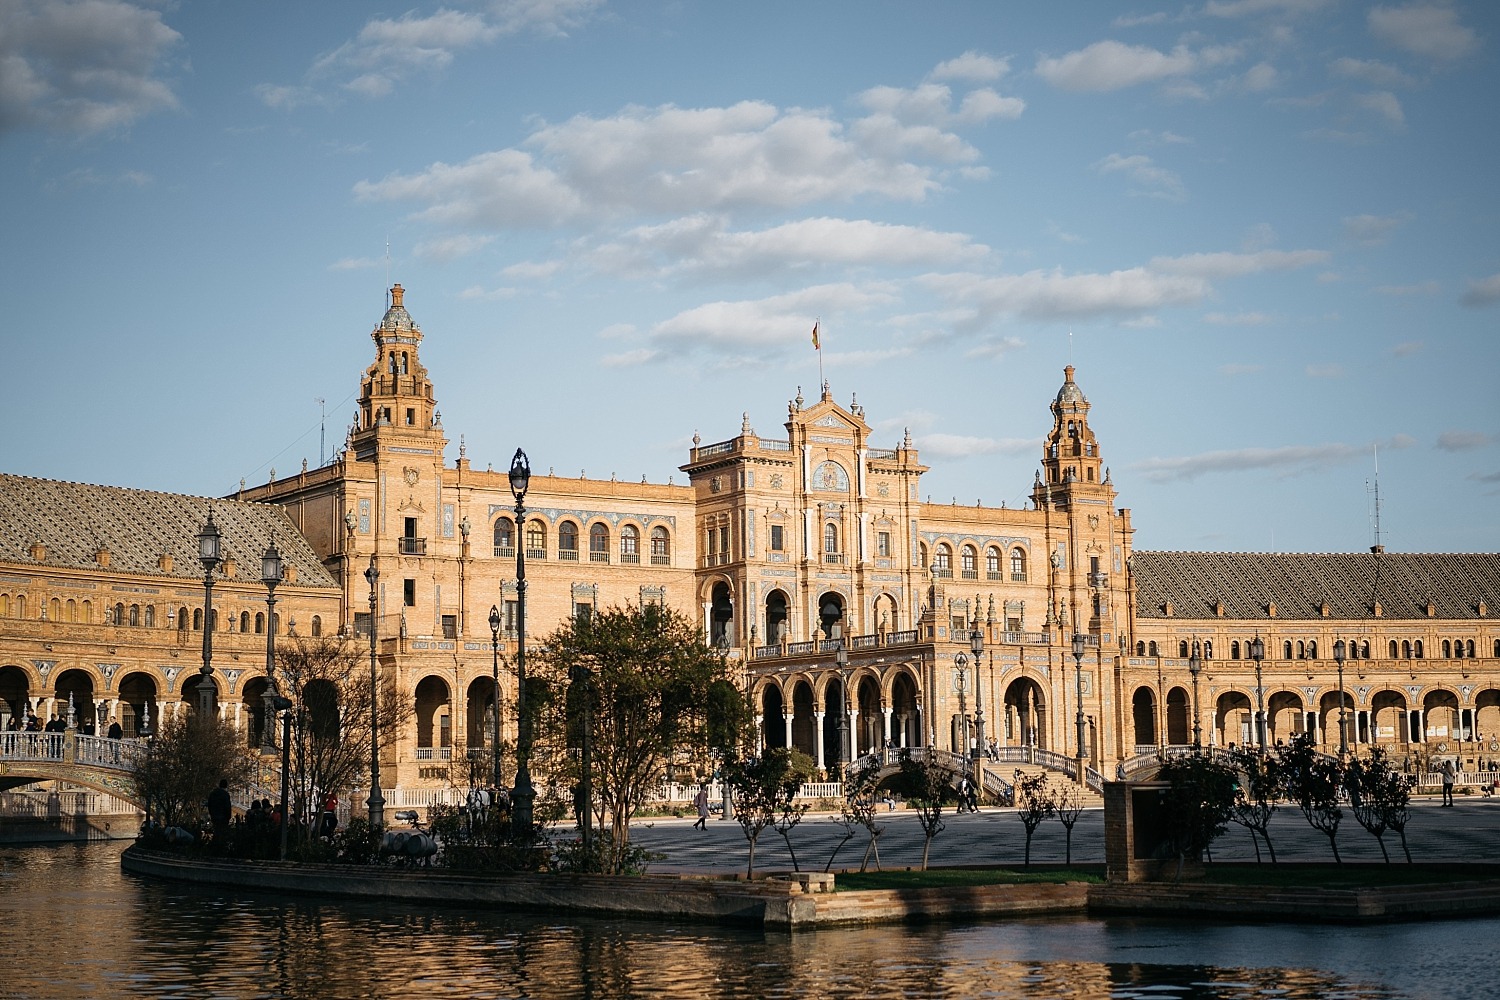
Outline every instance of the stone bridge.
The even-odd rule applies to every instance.
[[[28,732],[0,732],[0,789],[9,789],[39,781],[58,780],[108,793],[140,806],[132,778],[137,759],[145,745],[143,740],[117,740],[68,732],[62,733]]]
[[[1055,752],[1033,747],[999,747],[993,756],[987,756],[981,761],[983,774],[983,799],[1005,803],[1014,802],[1014,784],[1003,775],[1013,772],[1015,764],[1039,768],[1060,773],[1076,782],[1078,771],[1078,761]],[[934,758],[950,772],[949,784],[956,789],[962,776],[974,773],[974,764],[959,754],[930,747],[911,749],[913,759]],[[876,781],[882,781],[898,772],[901,750],[888,748],[865,755],[855,762],[856,766],[871,759],[879,759],[881,764]],[[1084,772],[1086,785],[1096,793],[1102,794],[1103,780],[1099,772],[1086,766]]]

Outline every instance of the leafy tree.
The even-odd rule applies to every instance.
[[[1343,814],[1338,802],[1344,783],[1344,763],[1316,751],[1311,734],[1300,734],[1279,752],[1280,764],[1286,776],[1287,795],[1297,803],[1309,825],[1327,835],[1336,863],[1342,862],[1335,839]]]
[[[567,622],[543,641],[541,650],[532,661],[538,669],[527,681],[529,703],[535,687],[540,743],[550,742],[555,775],[581,784],[585,777],[580,750],[587,733],[590,763],[587,774],[592,810],[608,830],[608,850],[603,861],[606,870],[619,874],[626,862],[630,821],[664,778],[667,764],[682,755],[706,757],[710,746],[709,718],[729,700],[718,683],[728,679],[723,654],[703,645],[697,626],[672,608],[647,603],[644,607],[611,607]],[[737,723],[716,718],[714,738],[733,739]]]
[[[301,817],[310,837],[317,824],[311,822],[327,793],[346,795],[354,787],[368,786],[372,736],[372,697],[367,646],[350,636],[287,637],[277,647],[278,682],[282,695],[293,701],[293,719],[289,811],[293,817]],[[378,686],[378,707],[374,713],[381,756],[393,751],[414,715],[412,700],[382,679]]]
[[[1059,788],[1053,797],[1054,813],[1066,830],[1066,848],[1065,863],[1071,864],[1071,838],[1075,824],[1079,819],[1084,808],[1085,802],[1081,787],[1074,783],[1070,783]]]
[[[1260,752],[1258,748],[1244,747],[1230,751],[1229,760],[1239,773],[1235,799],[1230,818],[1251,832],[1258,863],[1261,859],[1260,840],[1264,840],[1272,862],[1276,863],[1274,848],[1269,837],[1268,826],[1278,807],[1278,800],[1285,794],[1285,777],[1277,756]]]
[[[915,754],[911,748],[903,748],[898,755],[898,772],[892,776],[891,783],[917,811],[924,836],[922,870],[927,870],[931,841],[946,827],[941,818],[944,797],[957,774],[924,748]]]
[[[1383,841],[1383,835],[1389,829],[1398,829],[1408,864],[1412,862],[1404,831],[1409,815],[1411,791],[1416,780],[1414,776],[1396,773],[1383,746],[1373,746],[1367,757],[1351,759],[1347,765],[1345,781],[1352,809],[1357,822],[1376,839],[1386,863],[1391,861]]]
[[[1029,776],[1018,770],[1015,773],[1014,793],[1018,817],[1024,825],[1026,833],[1024,864],[1029,868],[1031,843],[1035,831],[1041,823],[1056,813],[1056,802],[1045,772],[1039,772]]]
[[[753,878],[755,851],[759,836],[766,827],[776,825],[779,831],[788,821],[784,818],[797,808],[794,803],[796,793],[814,774],[814,761],[796,748],[766,748],[761,756],[748,758],[733,757],[727,760],[722,769],[722,780],[734,790],[735,817],[748,841],[747,878]],[[788,832],[793,823],[785,827]]]
[[[844,835],[835,847],[824,870],[829,871],[838,852],[855,834],[856,828],[863,827],[868,835],[866,849],[860,865],[860,871],[866,871],[873,852],[877,870],[880,866],[877,840],[885,828],[876,822],[880,800],[878,788],[882,760],[879,754],[864,757],[849,768],[844,784],[845,798],[840,814],[834,820],[843,826]]]
[[[206,799],[222,779],[227,779],[232,787],[247,787],[255,772],[255,761],[241,735],[230,725],[215,720],[209,725],[200,725],[184,716],[167,719],[146,743],[131,779],[149,818],[162,827],[181,827],[195,830],[201,825]]]
[[[1170,758],[1161,766],[1160,779],[1170,784],[1163,805],[1163,819],[1173,852],[1178,856],[1178,877],[1185,859],[1199,857],[1226,829],[1235,802],[1237,773],[1229,764],[1211,755],[1196,751],[1186,756]]]

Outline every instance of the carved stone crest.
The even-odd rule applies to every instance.
[[[415,486],[419,480],[420,476],[419,469],[412,467],[403,467],[403,478],[409,486]]]

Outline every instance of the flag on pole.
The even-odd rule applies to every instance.
[[[819,322],[816,320],[812,332],[812,343],[815,349],[820,351],[819,330]]]

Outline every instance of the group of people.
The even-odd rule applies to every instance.
[[[67,720],[55,714],[44,724],[37,715],[28,711],[23,715],[18,713],[10,716],[8,730],[15,732],[65,733],[68,729]],[[78,724],[78,731],[81,735],[92,736],[96,734],[95,724],[91,718],[85,718]],[[123,730],[119,720],[112,720],[106,732],[108,739],[123,739]]]

